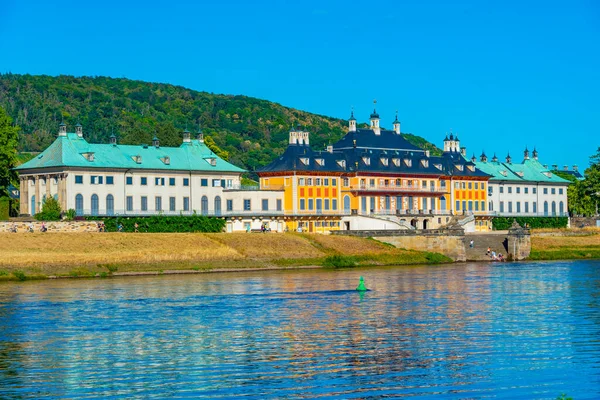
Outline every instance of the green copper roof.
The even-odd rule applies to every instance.
[[[485,162],[478,161],[475,163],[477,168],[492,176],[489,181],[511,181],[556,183],[569,184],[570,182],[553,174],[552,171],[546,168],[535,159],[527,159],[520,163],[506,163],[489,161]]]
[[[43,168],[58,167],[105,168],[202,171],[211,172],[244,172],[244,170],[225,161],[214,154],[204,143],[197,140],[193,140],[178,147],[161,147],[134,145],[91,144],[74,133],[67,133],[67,136],[60,136],[45,150],[33,159],[15,168],[17,170],[23,170]]]

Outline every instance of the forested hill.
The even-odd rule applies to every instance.
[[[19,139],[20,151],[41,151],[54,140],[61,120],[67,123],[70,132],[78,121],[83,125],[84,136],[91,142],[108,143],[110,134],[115,132],[120,143],[129,144],[150,143],[155,134],[164,146],[178,146],[181,142],[181,131],[187,127],[192,133],[196,132],[200,123],[207,143],[219,155],[228,158],[230,162],[251,170],[267,164],[277,155],[281,154],[287,145],[289,127],[300,123],[311,133],[310,139],[313,149],[321,149],[340,138],[347,130],[348,121],[313,114],[264,100],[243,96],[223,95],[195,91],[180,86],[104,77],[41,76],[4,74],[0,76],[0,104],[21,128]],[[409,141],[436,154],[440,150],[420,137],[406,134]]]

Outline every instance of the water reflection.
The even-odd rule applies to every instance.
[[[352,398],[416,396],[422,398],[555,398],[564,391],[577,398],[600,398],[600,288],[597,261],[544,264],[470,264],[433,267],[407,267],[338,271],[312,271],[171,276],[100,280],[30,282],[0,286],[0,398],[79,397],[93,398],[238,397],[306,398],[327,397]],[[361,294],[353,290],[363,274],[371,291]]]

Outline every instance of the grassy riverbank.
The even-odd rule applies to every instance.
[[[294,268],[305,266],[356,266],[410,264],[429,264],[452,261],[441,254],[398,249],[374,240],[354,237],[338,237],[321,235],[285,234],[260,234],[236,233],[232,234],[158,233],[135,234],[131,233],[55,233],[49,234],[34,233],[30,234],[0,234],[0,280],[44,279],[50,277],[86,277],[155,272],[156,273],[197,272],[227,270]]]
[[[569,230],[546,230],[534,231],[531,238],[532,246],[531,253],[529,258],[533,260],[556,260],[579,259],[600,259],[600,229],[589,229]]]

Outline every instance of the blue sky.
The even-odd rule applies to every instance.
[[[100,2],[3,0],[0,9],[0,72],[40,74],[101,75],[170,83],[208,92],[249,95],[315,113],[347,119],[352,105],[359,121],[366,121],[376,98],[383,126],[390,127],[397,109],[404,131],[418,134],[441,147],[443,137],[451,130],[459,135],[469,154],[485,152],[504,158],[509,150],[514,159],[520,157],[525,146],[538,148],[541,163],[587,167],[589,158],[600,145],[600,2],[595,0],[549,1],[367,1],[209,1],[133,2],[108,0]]]

